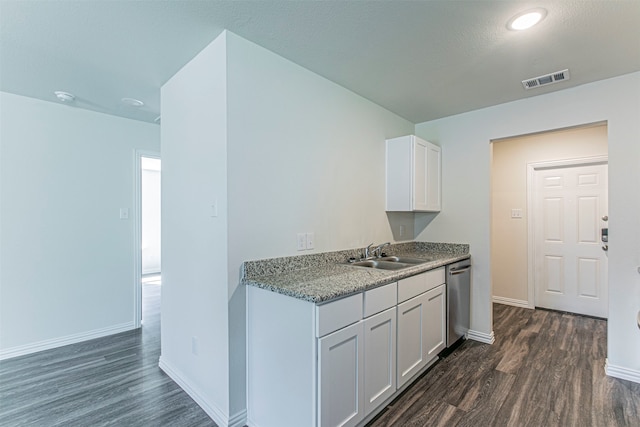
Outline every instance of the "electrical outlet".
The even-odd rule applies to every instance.
[[[298,251],[302,251],[306,249],[307,247],[307,238],[305,233],[298,233],[297,236],[297,249]]]
[[[312,232],[310,233],[306,233],[306,248],[307,250],[314,249],[314,233]]]
[[[404,237],[405,233],[405,227],[404,225],[400,225],[399,228],[399,237]]]

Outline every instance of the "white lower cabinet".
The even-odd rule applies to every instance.
[[[364,359],[364,322],[360,321],[319,339],[318,378],[318,391],[319,425],[323,427],[336,426],[356,426],[364,417],[364,377],[363,373]]]
[[[439,352],[445,348],[446,340],[445,318],[446,310],[446,303],[445,286],[441,285],[429,291],[420,294],[398,305],[397,350],[397,388],[401,387],[430,362],[436,358]]]
[[[365,349],[364,354],[365,358],[364,365],[364,402],[365,414],[369,414],[395,393],[396,389],[396,308],[394,307],[364,320],[364,337]]]
[[[426,295],[424,293],[398,305],[397,358],[397,388],[401,387],[423,367],[427,364],[427,360],[424,349],[425,331],[426,319],[425,321]]]
[[[426,293],[427,300],[426,303],[425,318],[427,327],[425,329],[425,348],[428,361],[434,360],[438,355],[446,346],[446,286],[443,284],[431,290]]]
[[[322,305],[317,305],[255,287],[250,286],[247,293],[248,375],[248,425],[259,427],[284,427],[315,426],[326,427],[363,425],[386,403],[399,394],[399,389],[433,361],[445,345],[445,302],[444,269],[440,268]]]

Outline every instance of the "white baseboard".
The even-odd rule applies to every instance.
[[[159,367],[191,397],[219,427],[241,427],[245,425],[246,417],[246,410],[241,411],[231,416],[227,415],[225,411],[214,405],[208,402],[202,391],[196,386],[190,383],[179,370],[174,367],[160,355],[159,363]]]
[[[534,309],[536,307],[531,306],[527,300],[522,300],[503,297],[495,296],[494,295],[492,299],[494,303],[513,306],[530,309]]]
[[[640,383],[640,371],[630,369],[618,366],[612,365],[609,362],[606,358],[605,367],[605,371],[606,375],[613,377],[630,381],[637,383]]]
[[[246,425],[247,419],[247,413],[246,409],[245,409],[234,415],[229,417],[229,421],[228,426],[231,427],[242,427]]]
[[[477,331],[469,330],[467,334],[467,338],[476,341],[488,344],[492,344],[495,342],[495,338],[494,333],[492,330],[490,334],[488,334]]]
[[[16,357],[51,349],[90,340],[135,329],[135,323],[132,321],[117,325],[62,337],[45,340],[25,345],[11,347],[6,349],[0,350],[0,360],[3,360]]]

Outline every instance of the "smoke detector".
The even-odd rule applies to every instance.
[[[67,103],[72,102],[75,100],[75,96],[72,94],[67,92],[61,91],[55,91],[54,93],[57,98],[61,101]]]
[[[134,98],[133,98],[126,97],[121,99],[121,102],[126,105],[132,107],[136,107],[136,108],[144,106],[144,102]]]
[[[568,80],[570,79],[570,74],[568,69],[564,69],[566,70],[559,71],[541,76],[524,80],[522,82],[525,90],[533,89],[536,88],[556,83]]]

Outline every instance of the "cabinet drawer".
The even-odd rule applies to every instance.
[[[395,282],[390,284],[366,291],[364,294],[364,316],[365,318],[381,312],[396,305],[397,303],[397,283]]]
[[[436,269],[425,272],[427,283],[427,288],[432,289],[440,285],[445,283],[446,280],[445,267],[441,267]]]
[[[398,282],[398,303],[400,303],[445,283],[445,268],[442,267],[437,269],[431,270],[421,274],[403,279]]]
[[[321,337],[358,321],[362,319],[363,315],[363,300],[362,293],[343,298],[323,305],[316,306],[316,337]]]

